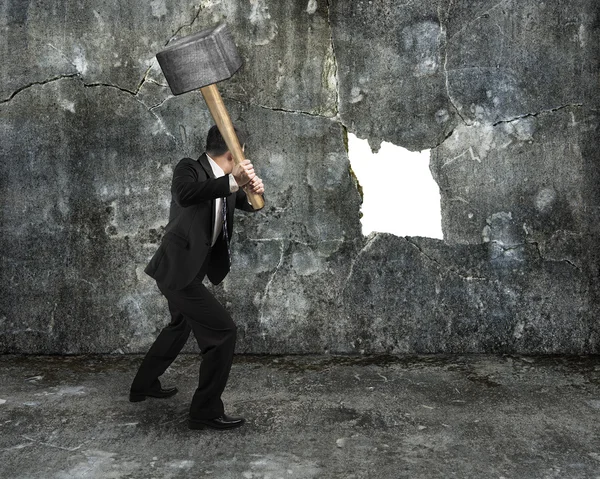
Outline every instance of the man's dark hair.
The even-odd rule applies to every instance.
[[[209,129],[207,136],[206,145],[205,151],[211,156],[220,156],[229,151],[224,139],[221,134],[217,126],[215,125]],[[244,145],[246,141],[246,137],[245,133],[234,126],[234,129],[239,139],[240,145]]]

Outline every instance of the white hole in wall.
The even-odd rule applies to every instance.
[[[362,231],[365,236],[373,232],[385,232],[400,236],[418,236],[442,239],[440,195],[438,186],[434,180],[429,169],[430,150],[414,152],[384,141],[378,153],[373,154],[367,140],[361,140],[349,132],[348,139],[349,159],[353,170],[363,191],[362,218]]]

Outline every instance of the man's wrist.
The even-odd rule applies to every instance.
[[[229,176],[230,193],[234,193],[238,191],[240,187],[232,174],[227,175]]]

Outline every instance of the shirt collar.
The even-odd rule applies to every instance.
[[[215,178],[217,178],[225,176],[225,174],[221,167],[207,154],[206,155],[208,160],[214,174]]]

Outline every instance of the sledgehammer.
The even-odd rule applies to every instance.
[[[180,39],[156,55],[158,61],[173,94],[178,95],[193,90],[200,89],[213,118],[231,153],[236,164],[245,160],[244,154],[220,94],[215,84],[220,81],[230,78],[242,65],[242,61],[237,52],[236,46],[225,24],[221,24],[217,26]],[[247,191],[248,198],[254,209],[258,210],[264,207],[264,201],[262,196]]]

